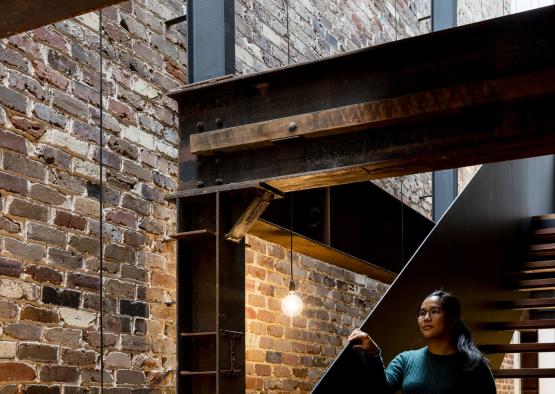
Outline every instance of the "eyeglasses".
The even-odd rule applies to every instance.
[[[431,308],[430,310],[422,309],[417,312],[417,318],[420,320],[424,320],[429,313],[431,319],[434,319],[438,317],[442,312],[440,308]]]

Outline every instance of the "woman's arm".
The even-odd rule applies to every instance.
[[[491,371],[486,361],[484,360],[479,364],[471,374],[472,376],[469,389],[472,392],[478,394],[497,394],[496,388],[495,381]]]
[[[349,341],[354,343],[353,348],[360,356],[363,364],[367,373],[365,378],[368,382],[370,387],[380,392],[393,393],[401,388],[404,374],[405,361],[402,353],[392,360],[385,370],[381,355],[381,351],[368,334],[356,329],[349,337]]]

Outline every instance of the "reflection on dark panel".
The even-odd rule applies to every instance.
[[[424,296],[433,290],[442,287],[458,294],[463,306],[463,319],[471,328],[478,344],[509,343],[512,333],[508,331],[491,331],[486,329],[486,324],[503,321],[519,320],[520,311],[503,309],[498,306],[500,301],[510,301],[526,295],[510,288],[508,278],[521,259],[522,248],[526,243],[525,233],[529,226],[531,216],[553,212],[554,207],[553,156],[543,157],[484,165],[453,204],[410,260],[365,322],[361,328],[370,334],[380,346],[386,363],[401,351],[422,346],[413,313]],[[319,394],[346,392],[372,393],[372,382],[365,381],[357,367],[351,348],[346,348],[316,386],[313,392]],[[491,368],[499,368],[503,355],[490,355]]]

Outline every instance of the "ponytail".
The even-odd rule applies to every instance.
[[[458,351],[465,359],[464,369],[468,371],[473,370],[486,360],[485,358],[474,342],[470,331],[466,325],[460,320],[461,308],[459,300],[451,293],[441,290],[437,290],[428,295],[426,298],[433,297],[438,297],[442,305],[447,321],[451,322],[455,322],[453,329],[452,335]]]

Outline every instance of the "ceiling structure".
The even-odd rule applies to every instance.
[[[123,2],[122,0],[80,0],[76,1],[58,0],[0,0],[0,6],[2,11],[0,14],[0,38],[7,37],[66,19],[115,4]]]

